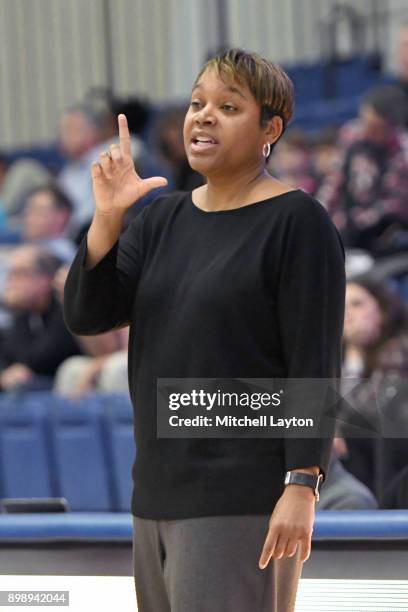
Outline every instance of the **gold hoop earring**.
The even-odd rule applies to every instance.
[[[266,158],[268,157],[270,153],[271,147],[270,143],[267,143],[263,145],[262,152],[264,157]]]

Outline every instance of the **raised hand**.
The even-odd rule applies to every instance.
[[[152,189],[167,185],[167,180],[163,177],[154,177],[143,179],[136,173],[131,153],[131,143],[127,120],[125,114],[120,114],[118,118],[119,132],[119,143],[110,145],[109,150],[101,154],[99,162],[95,161],[92,166],[92,179],[96,208],[99,213],[106,214],[121,210],[125,212],[130,206]]]

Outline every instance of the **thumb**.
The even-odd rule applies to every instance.
[[[163,177],[157,176],[153,177],[151,177],[143,180],[141,185],[142,195],[146,194],[153,189],[166,186],[168,183],[167,179]]]

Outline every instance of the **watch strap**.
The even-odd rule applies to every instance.
[[[320,501],[319,500],[319,494],[323,478],[323,474],[316,475],[293,471],[287,471],[285,477],[284,485],[293,484],[298,484],[311,487],[314,490],[316,502]]]

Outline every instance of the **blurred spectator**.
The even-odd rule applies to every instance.
[[[50,172],[37,160],[26,158],[21,158],[3,167],[3,175],[0,184],[0,199],[2,207],[8,218],[20,214],[26,194],[31,190],[37,187],[43,186],[52,182],[53,178]]]
[[[343,379],[342,390],[346,398],[339,415],[340,423],[338,433],[343,438],[336,438],[335,444],[338,451],[343,454],[342,460],[346,468],[375,492],[375,475],[374,471],[376,440],[372,437],[358,438],[355,426],[364,427],[366,434],[370,430],[381,431],[380,409],[382,415],[390,415],[390,410],[395,410],[395,406],[403,406],[408,398],[408,389],[405,381],[408,371],[408,323],[406,306],[395,292],[382,283],[366,275],[350,279],[347,283],[346,294],[342,375]],[[392,476],[408,463],[408,451],[406,447],[406,439],[390,438],[383,438],[383,459],[382,472]],[[346,380],[347,378],[357,379],[351,389]],[[402,415],[393,413],[393,418],[401,418]],[[408,427],[408,414],[404,428]]]
[[[313,195],[317,188],[318,184],[313,170],[311,141],[309,135],[301,129],[295,128],[291,128],[283,137],[281,141],[277,144],[268,166],[269,171],[281,181],[293,187],[300,188]]]
[[[121,113],[126,115],[128,123],[129,131],[133,134],[143,137],[150,123],[152,111],[149,103],[145,100],[135,97],[128,98],[114,99],[112,103],[115,117],[116,116]]]
[[[339,142],[342,152],[338,168],[327,177],[317,194],[318,199],[324,204],[341,233],[346,247],[365,249],[376,256],[388,255],[408,248],[408,207],[406,203],[408,195],[408,134],[402,129],[407,117],[406,97],[397,86],[389,85],[381,85],[370,90],[363,98],[358,118],[347,123],[340,129]]]
[[[70,263],[75,255],[76,247],[73,241],[66,237],[66,231],[73,212],[73,205],[64,193],[57,187],[53,185],[37,187],[27,195],[21,221],[21,240],[27,243],[31,242],[46,248],[49,252],[65,262]]]
[[[407,97],[408,101],[408,22],[407,22],[401,26],[398,36],[397,55],[398,75],[398,79],[397,83]],[[406,122],[406,127],[408,127],[408,116]]]
[[[81,352],[77,343],[64,324],[61,306],[54,294],[52,285],[54,275],[60,264],[59,260],[44,250],[31,245],[18,247],[11,254],[6,287],[3,299],[12,314],[11,326],[5,331],[0,339],[0,386],[2,391],[21,388],[33,390],[43,388],[52,388],[52,379],[59,364],[69,356]]]
[[[127,367],[128,353],[127,349],[128,337],[128,328],[112,331],[107,333],[105,338],[99,338],[99,344],[103,340],[110,345],[108,351],[106,346],[97,349],[95,340],[88,337],[78,337],[78,341],[81,345],[82,349],[88,355],[79,355],[70,357],[63,362],[57,370],[53,389],[55,393],[66,396],[75,398],[92,391],[97,391],[106,393],[115,392],[128,393],[128,371]]]
[[[8,171],[9,163],[6,155],[0,151],[0,242],[2,242],[2,238],[8,233],[8,224],[7,220],[6,207],[4,202],[2,198],[2,191],[4,182]]]
[[[331,461],[326,480],[322,488],[318,505],[316,510],[353,510],[378,509],[378,502],[370,489],[349,472],[345,468],[339,459],[335,447],[333,447]]]
[[[0,194],[2,189],[9,165],[8,160],[6,155],[0,151]]]
[[[128,327],[122,329],[114,330],[94,336],[76,336],[77,340],[81,347],[83,355],[76,355],[68,358],[60,365],[56,373],[53,390],[59,394],[72,397],[78,397],[90,391],[113,392],[119,392],[128,393],[128,370],[127,366],[128,350]],[[69,266],[62,266],[54,277],[54,287],[59,300],[62,305],[65,281],[69,270]]]
[[[329,126],[310,135],[312,152],[312,172],[317,185],[320,186],[327,176],[331,174],[335,170],[339,163],[341,152],[340,148],[337,143],[338,137],[338,127]]]
[[[98,161],[101,152],[109,150],[109,146],[118,141],[117,126],[117,120],[108,101],[96,96],[72,107],[65,112],[61,118],[59,136],[61,151],[68,156],[69,160],[59,175],[58,180],[59,185],[72,201],[74,206],[74,211],[70,225],[70,234],[77,242],[81,237],[81,230],[88,227],[94,212],[94,203],[92,187],[91,169],[93,161]],[[154,160],[148,153],[143,142],[137,136],[132,136],[132,153],[137,171],[143,176],[148,176],[161,173]],[[146,204],[158,193],[156,189],[153,194],[149,194],[138,203],[138,208]]]
[[[184,146],[183,133],[183,128],[186,111],[186,106],[177,106],[165,109],[160,112],[156,121],[153,138],[155,147],[162,162],[167,167],[172,179],[173,186],[176,190],[189,191],[201,185],[205,182],[203,177],[191,168],[187,160]]]

